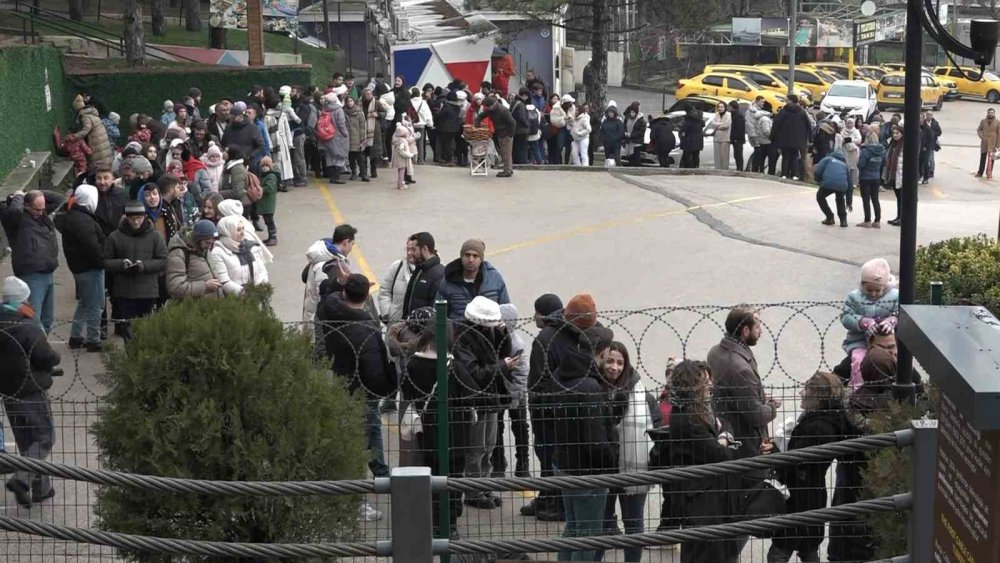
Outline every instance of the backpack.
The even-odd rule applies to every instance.
[[[315,129],[316,139],[320,142],[326,142],[332,140],[336,135],[336,129],[331,114],[327,111],[323,111],[317,121]]]
[[[261,184],[258,176],[248,170],[247,172],[246,195],[251,202],[257,202],[262,198],[263,192]]]
[[[533,136],[537,134],[539,130],[540,124],[539,117],[540,115],[537,109],[527,111],[528,121],[528,137]]]

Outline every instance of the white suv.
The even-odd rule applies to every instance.
[[[874,111],[877,105],[876,93],[868,82],[863,80],[837,80],[830,88],[820,104],[820,110],[825,113],[839,115],[846,111],[852,117],[859,118],[863,121],[867,121]]]

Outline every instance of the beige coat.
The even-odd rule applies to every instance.
[[[985,118],[981,121],[977,130],[978,135],[981,140],[981,153],[992,153],[996,151],[1000,140],[1000,119],[995,118],[991,121]]]
[[[205,282],[215,278],[207,257],[207,253],[195,250],[196,246],[192,239],[192,230],[186,230],[172,237],[168,247],[166,283],[170,298],[177,299],[207,297],[218,297],[222,295],[221,289],[213,292],[206,289]]]
[[[111,166],[114,155],[106,130],[95,108],[91,107],[85,107],[79,111],[80,130],[74,136],[84,139],[93,152],[90,158],[93,164]]]

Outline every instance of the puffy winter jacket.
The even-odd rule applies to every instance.
[[[461,258],[454,260],[445,267],[444,277],[439,287],[437,298],[448,301],[448,318],[454,320],[464,319],[464,312],[468,304],[477,296],[483,296],[500,304],[510,303],[510,298],[503,277],[489,262],[484,260],[470,289],[464,282]]]
[[[347,380],[349,391],[364,389],[368,397],[383,397],[394,395],[398,385],[394,364],[390,362],[379,325],[365,310],[349,307],[340,293],[333,293],[324,299],[317,312],[317,318],[321,321],[326,353],[331,360],[333,373]]]
[[[859,323],[864,318],[870,318],[878,322],[898,315],[899,301],[899,290],[893,287],[887,293],[877,300],[873,300],[864,295],[859,289],[852,290],[847,296],[841,316],[841,324],[847,331],[843,345],[844,351],[849,354],[853,349],[866,346],[866,335]]]
[[[159,297],[159,275],[166,270],[167,260],[167,245],[147,217],[138,231],[133,231],[130,225],[123,221],[117,230],[110,234],[105,244],[104,268],[109,275],[113,276],[112,297],[130,299],[154,299]],[[132,262],[141,261],[143,265],[141,270],[124,268],[123,263],[124,258]]]
[[[347,258],[342,256],[330,238],[323,238],[311,244],[306,253],[308,263],[303,272],[302,280],[305,285],[303,301],[303,314],[302,319],[304,332],[311,333],[313,329],[317,308],[321,300],[320,293],[320,286],[328,277],[323,266],[337,255],[349,265]]]
[[[255,242],[244,240],[245,250],[239,252],[235,252],[219,242],[214,245],[207,258],[215,278],[222,284],[222,291],[227,295],[237,295],[241,293],[246,285],[260,285],[268,282],[268,275],[263,256],[262,247]]]
[[[681,149],[684,151],[700,152],[704,147],[704,125],[702,111],[693,109],[688,111],[685,117],[679,133]]]
[[[747,111],[746,127],[748,137],[752,146],[762,146],[771,144],[770,134],[772,129],[773,122],[771,113],[752,104]]]
[[[10,304],[0,304],[0,330],[4,336],[0,341],[0,393],[12,397],[23,397],[31,393],[48,389],[52,386],[51,370],[60,363],[60,356],[49,344],[39,322],[21,309],[15,308]]]
[[[775,146],[780,149],[793,149],[800,150],[805,147],[812,136],[812,127],[807,113],[797,104],[789,103],[780,110],[774,121],[770,137]]]
[[[408,318],[411,312],[419,308],[433,306],[440,286],[445,274],[445,269],[438,256],[434,255],[418,265],[408,282],[403,305],[403,318]]]
[[[838,192],[842,192],[846,193],[850,188],[848,169],[843,151],[835,150],[832,154],[822,159],[814,168],[814,175],[821,188]]]
[[[84,139],[93,152],[89,159],[95,166],[99,164],[110,166],[114,156],[113,150],[105,128],[98,114],[97,108],[87,106],[80,110],[78,115],[81,128],[74,136]]]
[[[12,267],[15,277],[38,273],[52,273],[58,266],[58,243],[53,222],[45,215],[35,219],[24,210],[24,194],[9,196],[7,208],[3,210],[2,223],[12,251]],[[46,208],[47,213],[55,209],[62,201],[62,197],[50,192],[45,192]]]
[[[572,123],[571,134],[574,141],[581,141],[588,138],[592,131],[590,115],[585,113],[582,113],[575,117]]]
[[[56,217],[56,226],[63,235],[64,253],[68,267],[72,273],[77,274],[104,268],[104,247],[106,236],[99,222],[93,214],[79,205],[75,205],[64,214]]]
[[[884,146],[878,143],[862,145],[858,162],[858,166],[861,180],[879,180],[881,177],[882,164],[886,153]]]
[[[176,299],[207,297],[218,297],[222,295],[221,289],[212,292],[206,289],[205,282],[215,278],[208,260],[207,252],[198,249],[197,244],[193,239],[193,232],[191,228],[187,228],[173,237],[168,244],[168,249],[166,283],[171,298]]]
[[[404,257],[393,262],[387,270],[381,280],[378,293],[378,307],[380,318],[385,322],[399,321],[403,318],[404,310],[403,310],[407,287],[414,267],[409,264]]]

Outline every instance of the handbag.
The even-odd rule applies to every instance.
[[[416,410],[414,402],[410,402],[407,406],[400,418],[399,424],[400,432],[400,439],[406,441],[415,441],[423,431],[421,416]],[[426,410],[430,400],[434,396],[436,389],[436,382],[423,404],[423,410]]]

